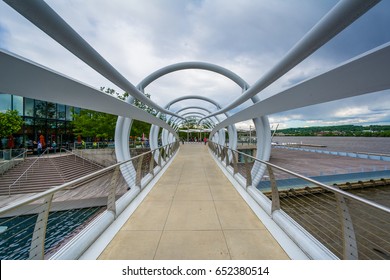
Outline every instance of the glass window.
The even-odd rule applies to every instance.
[[[42,143],[45,148],[47,141],[47,128],[46,119],[35,119],[35,131],[34,129],[35,135],[34,140],[37,141],[37,142],[42,140]]]
[[[77,107],[67,106],[66,113],[66,120],[71,121],[73,121],[73,115],[76,114],[80,114],[80,111],[81,109]]]
[[[65,120],[66,118],[66,112],[65,105],[59,104],[57,104],[57,112],[58,116],[57,116],[59,120]]]
[[[46,143],[50,146],[53,142],[54,141],[58,142],[57,137],[57,124],[55,120],[51,120],[47,122],[47,131],[48,143]]]
[[[47,102],[45,101],[35,100],[35,117],[40,118],[46,118],[47,116]]]
[[[56,109],[57,105],[56,103],[48,102],[47,103],[47,118],[54,119],[56,119],[57,115],[56,116],[57,111]]]
[[[29,98],[25,98],[25,113],[24,111],[25,116],[28,116],[33,117],[34,115],[34,100]]]
[[[24,125],[25,141],[27,148],[32,149],[33,147],[33,142],[35,138],[34,135],[34,119],[32,118],[24,118]]]
[[[7,110],[11,110],[11,96],[10,94],[6,94],[0,93],[0,112],[1,112],[5,113]]]
[[[13,99],[13,110],[17,110],[19,115],[23,115],[23,97],[19,96],[15,96],[14,94]]]
[[[72,121],[73,109],[73,107],[71,106],[66,106],[66,120]]]

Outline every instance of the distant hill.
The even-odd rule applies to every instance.
[[[371,125],[367,126],[349,125],[342,125],[338,126],[329,126],[313,127],[293,128],[283,129],[277,130],[275,136],[344,136],[377,137],[390,137],[390,125]]]

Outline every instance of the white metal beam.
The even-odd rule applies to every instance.
[[[257,94],[278,79],[330,40],[340,32],[375,5],[381,1],[379,0],[342,0],[318,22],[280,61],[241,95],[222,109],[210,114],[208,117],[224,113],[238,106]]]
[[[390,88],[390,81],[389,77],[390,69],[390,42],[359,56],[331,70],[269,97],[229,117],[217,125],[213,131],[217,131],[223,127],[261,115],[267,115],[303,107],[360,95],[385,90]]]
[[[0,92],[6,93],[68,105],[121,116],[128,117],[157,125],[166,129],[176,135],[176,133],[168,124],[152,115],[134,106],[82,83],[72,79],[38,64],[0,49]]]
[[[168,110],[166,110],[148,98],[123,76],[90,45],[67,23],[48,5],[42,0],[21,1],[11,0],[3,0],[19,13],[68,50],[96,71],[119,87],[134,97],[151,107],[166,114],[173,114]]]

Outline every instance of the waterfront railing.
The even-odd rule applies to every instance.
[[[1,208],[0,213],[0,259],[78,259],[88,248],[117,218],[153,179],[174,156],[179,147],[179,142],[174,142],[168,145],[135,156],[128,160],[120,162],[59,186],[54,186],[48,190],[19,200]]]
[[[390,259],[390,209],[379,193],[377,201],[359,196],[336,186],[327,185],[265,161],[260,160],[246,154],[209,141],[209,147],[221,166],[226,169],[241,186],[310,258],[317,259]],[[286,173],[292,181],[288,190],[279,189],[278,178],[287,178]],[[385,188],[389,186],[380,184],[378,188]],[[252,182],[261,182],[255,186],[252,186]],[[263,172],[253,172],[254,168]],[[261,176],[260,180],[253,176]],[[237,161],[242,156],[242,162]]]
[[[303,148],[299,147],[299,143],[294,145],[274,145],[275,148],[280,148],[292,150],[296,150],[300,151],[317,153],[330,155],[357,158],[363,159],[378,160],[390,162],[390,155],[388,154],[373,153],[355,152],[350,152],[332,151],[321,149],[315,149]]]

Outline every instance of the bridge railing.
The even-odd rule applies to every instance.
[[[134,199],[169,161],[177,151],[179,146],[178,141],[170,144],[133,157],[132,159],[115,164],[85,176],[59,186],[54,186],[50,189],[41,193],[37,193],[0,208],[0,259],[78,259],[85,251]],[[119,172],[123,167],[125,172]]]
[[[295,242],[305,252],[313,259],[390,259],[390,208],[382,203],[390,203],[381,197],[385,190],[390,188],[378,181],[376,188],[361,190],[355,195],[352,190],[343,190],[334,185],[330,186],[264,161],[260,160],[241,152],[210,142],[209,147],[219,161],[252,197],[269,215]],[[260,181],[252,177],[252,168],[263,168],[262,177]],[[290,178],[286,189],[281,183],[286,182],[286,177]],[[251,185],[253,180],[259,182],[256,186]]]

